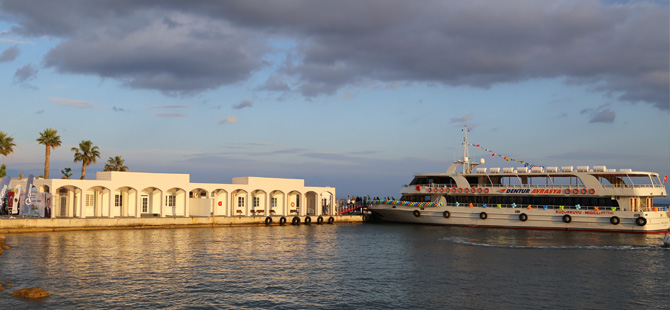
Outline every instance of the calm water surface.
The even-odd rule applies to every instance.
[[[557,309],[668,309],[670,301],[670,250],[659,246],[663,235],[650,236],[576,232],[528,231],[379,224],[340,224],[333,225],[86,231],[6,235],[8,245],[16,246],[0,255],[0,281],[12,280],[14,287],[0,292],[0,309],[227,309],[231,308],[292,309]],[[15,290],[27,287],[42,287],[53,295],[42,302],[25,301],[8,296]]]

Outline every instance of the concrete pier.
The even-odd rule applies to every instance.
[[[0,219],[0,234],[36,232],[83,230],[128,229],[165,228],[208,227],[266,225],[266,217],[259,216],[255,217],[242,216],[238,217],[216,216],[218,217],[147,217],[139,218],[133,217],[99,218],[57,218],[53,219],[35,218]],[[339,215],[333,216],[333,224],[364,222],[364,215]],[[280,225],[281,216],[272,216],[272,226]],[[294,216],[286,216],[286,225],[291,225]],[[312,225],[317,225],[317,216],[310,216]],[[323,216],[323,224],[327,226],[330,216]],[[305,225],[305,216],[300,216],[300,225]]]

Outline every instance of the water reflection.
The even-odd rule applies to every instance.
[[[18,246],[0,256],[0,280],[13,280],[18,288],[35,286],[47,289],[53,295],[41,304],[32,304],[8,297],[10,291],[0,292],[3,305],[16,308],[45,307],[56,309],[87,308],[163,308],[168,309],[195,308],[364,308],[368,309],[413,308],[556,308],[657,307],[665,304],[663,285],[670,275],[670,251],[657,247],[661,240],[654,236],[562,232],[495,230],[397,225],[340,224],[332,225],[83,231],[7,235],[7,244]],[[571,296],[567,300],[556,296]],[[598,287],[598,295],[591,294]]]

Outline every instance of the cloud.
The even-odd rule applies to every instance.
[[[8,62],[12,61],[16,59],[20,52],[18,46],[13,46],[4,50],[2,54],[0,54],[0,62]]]
[[[238,104],[233,106],[234,109],[241,109],[254,106],[253,105],[253,103],[251,100],[247,99],[243,100]]]
[[[150,116],[157,118],[184,118],[190,116],[189,114],[181,113],[155,113]]]
[[[96,1],[73,0],[67,5],[50,1],[39,3],[1,0],[4,14],[16,21],[11,33],[27,36],[54,36],[61,42],[49,51],[44,60],[46,66],[65,73],[74,73],[115,79],[131,88],[156,90],[168,95],[190,95],[248,80],[253,72],[268,69],[269,77],[259,89],[282,92],[296,92],[307,97],[333,95],[344,89],[374,85],[407,85],[415,83],[486,88],[499,84],[542,78],[565,78],[566,82],[584,84],[621,101],[650,103],[659,109],[668,110],[670,99],[670,62],[669,58],[670,32],[667,26],[670,15],[666,2],[598,1],[509,0],[503,7],[495,0],[424,1],[420,6],[405,0],[373,1],[342,0],[325,3],[313,0],[208,2]],[[279,49],[268,43],[278,39],[291,42],[291,48]]]
[[[120,107],[114,106],[112,108],[113,111],[118,112],[126,112],[127,110]]]
[[[152,105],[154,106],[149,106],[149,109],[185,109],[192,108],[192,106],[190,105]]]
[[[604,104],[594,109],[590,108],[582,109],[579,114],[585,114],[590,116],[589,123],[613,123],[617,114],[609,108],[612,104]]]
[[[219,124],[234,123],[236,123],[238,121],[237,117],[233,116],[230,116],[224,119],[219,121]]]
[[[452,118],[450,119],[450,123],[455,124],[464,124],[469,120],[472,115],[473,114],[466,114],[466,115],[460,118]]]
[[[14,75],[14,82],[18,84],[22,84],[27,85],[27,83],[34,79],[37,76],[38,70],[32,67],[32,65],[28,64],[16,70],[15,74]]]
[[[28,41],[22,41],[7,39],[0,38],[0,43],[6,43],[23,44],[29,44],[34,45],[34,42]],[[2,34],[1,32],[0,34]]]
[[[87,108],[94,108],[99,106],[99,105],[90,101],[84,100],[74,99],[55,97],[50,97],[48,100],[52,102],[56,103],[62,106],[76,108],[84,109]]]

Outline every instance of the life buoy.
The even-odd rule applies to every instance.
[[[566,194],[570,194],[571,190],[570,192],[570,189],[565,189],[564,193]]]
[[[291,202],[291,207],[295,207],[295,202]]]
[[[638,217],[635,222],[639,226],[644,226],[648,223],[647,222],[646,218],[642,217]]]
[[[222,202],[220,200],[218,203],[218,206],[222,206]]]
[[[450,212],[448,211],[444,211],[443,213],[443,217],[445,218],[449,218],[450,216]]]
[[[334,223],[334,219],[331,215],[331,218],[330,216],[327,223],[329,224],[333,224]]]
[[[481,212],[479,215],[480,219],[485,220],[487,217],[487,213],[485,212]]]
[[[317,218],[317,224],[323,224],[324,219],[322,218],[324,217],[320,216]]]
[[[413,214],[415,217],[419,217],[420,216],[420,212],[418,210],[414,210],[413,213]]]
[[[421,186],[420,185],[416,185],[415,187],[416,191],[421,191]]]
[[[293,225],[299,225],[300,223],[300,218],[298,216],[294,216],[291,223]]]
[[[438,192],[438,188],[434,188],[433,191],[433,192],[437,193]]]
[[[477,188],[473,187],[472,189],[471,187],[471,193],[475,194],[477,192]]]
[[[446,188],[445,191],[446,193],[450,193],[451,191],[451,189],[450,188]]]
[[[483,189],[482,188],[478,188],[477,191],[479,193],[483,193]]]
[[[429,193],[432,192],[432,188],[428,188],[428,191]]]
[[[528,217],[525,213],[521,213],[519,216],[519,220],[523,222],[525,222],[528,218]]]
[[[281,225],[285,225],[287,221],[286,217],[282,216],[279,221],[280,226]]]
[[[574,194],[578,194],[579,193],[579,189],[573,189],[572,192]]]
[[[489,188],[485,188],[484,191],[484,193],[489,193],[490,189],[489,191]]]
[[[571,221],[571,216],[567,214],[566,214],[562,217],[562,221],[565,223],[570,223]]]
[[[596,190],[592,188],[590,189],[589,190],[589,194],[594,195],[596,192]]]
[[[469,193],[470,191],[470,189],[469,188],[465,188],[464,191],[464,193]],[[460,193],[460,190],[459,191]]]
[[[440,188],[440,192],[442,193],[446,190],[444,188]]]
[[[311,218],[310,216],[306,216],[304,220],[304,224],[309,225],[311,224]]]
[[[266,216],[265,223],[267,225],[268,225],[272,224],[273,220],[272,218],[268,216],[267,218]]]
[[[458,188],[458,193],[462,193],[463,192],[463,188]]]
[[[582,189],[581,192],[581,194],[586,194],[587,192],[587,190],[586,189]]]
[[[612,216],[610,219],[610,223],[614,225],[618,225],[620,222],[620,221],[619,217],[615,216]]]

